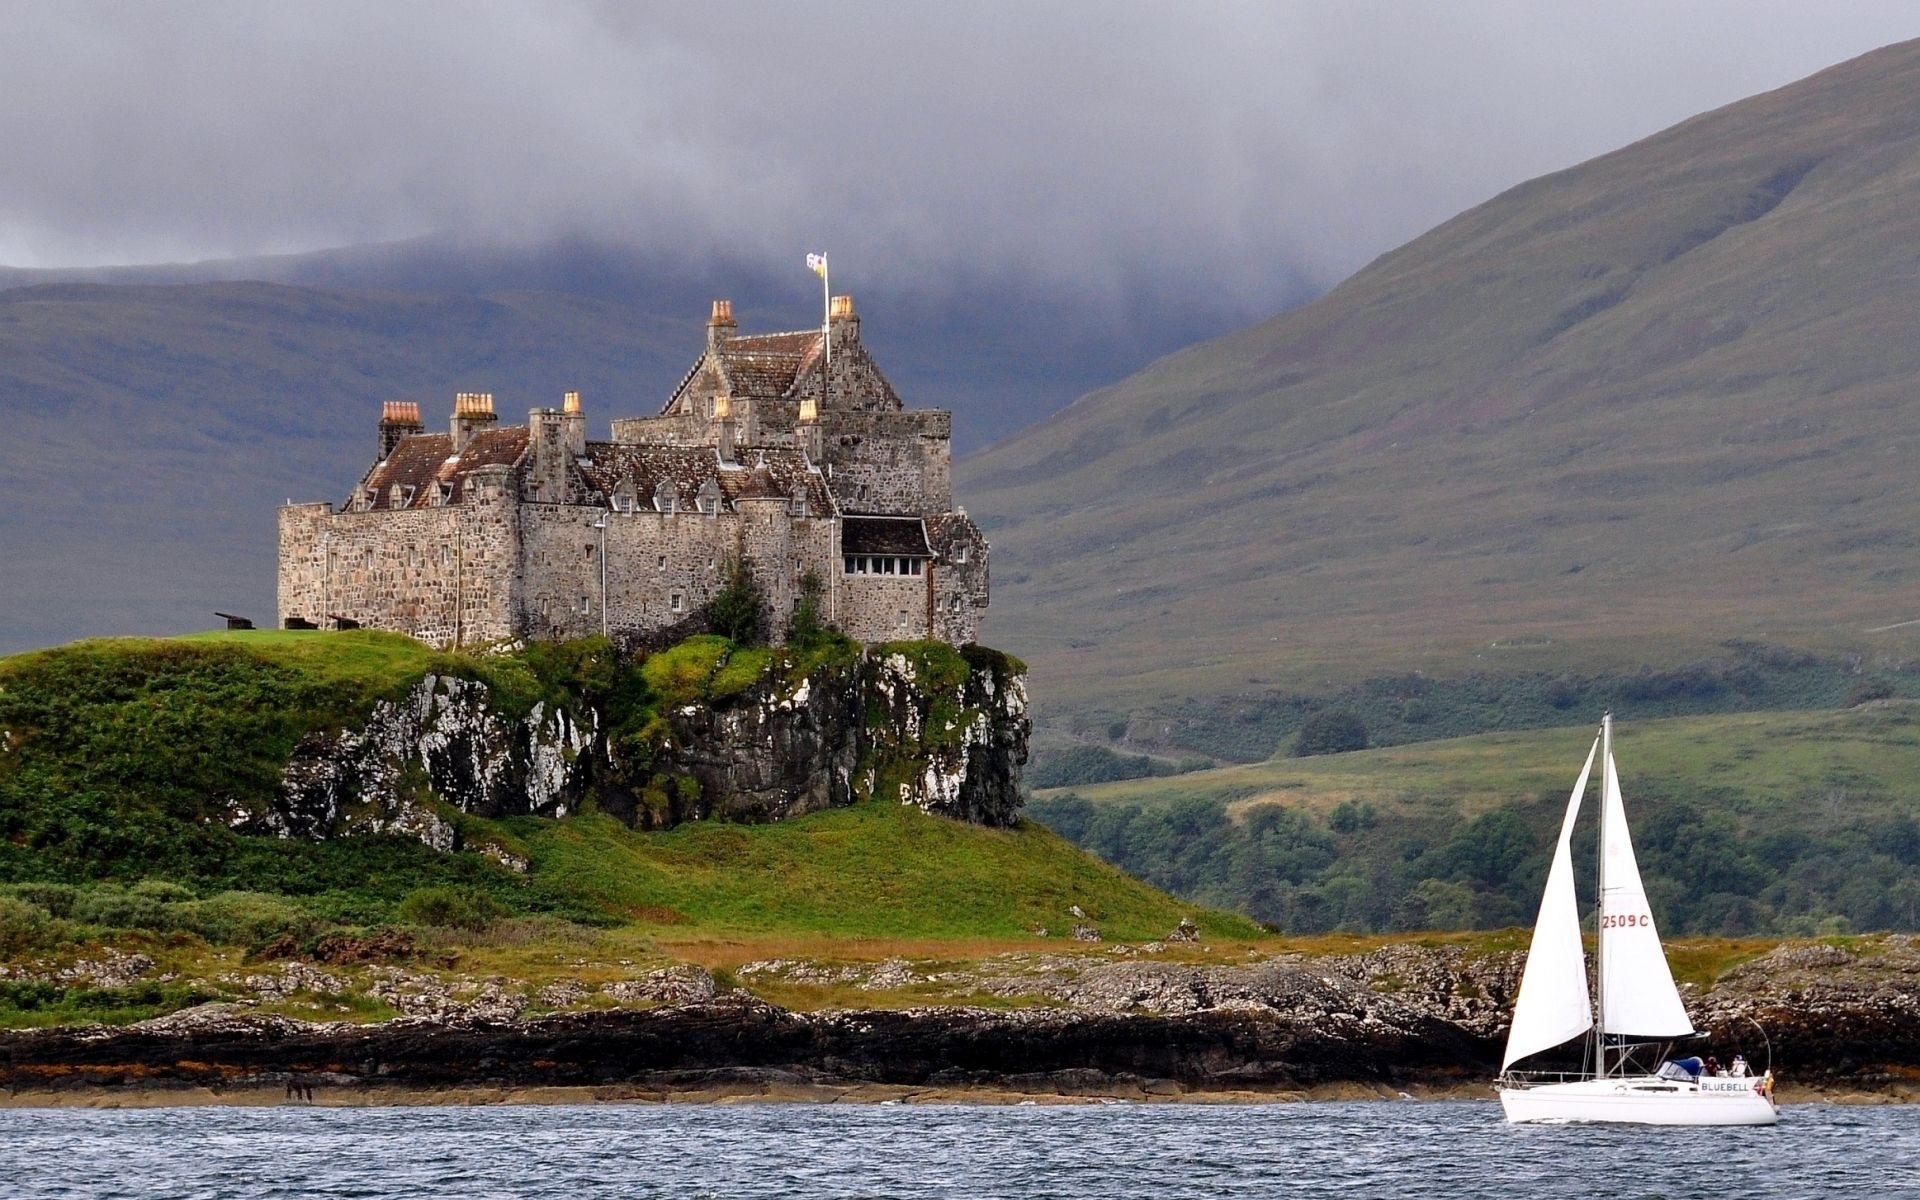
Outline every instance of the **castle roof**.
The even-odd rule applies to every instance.
[[[931,557],[932,552],[929,545],[924,521],[921,517],[859,516],[848,515],[842,521],[842,550],[846,555],[870,555]]]
[[[466,447],[455,456],[451,434],[416,434],[403,438],[385,460],[375,465],[363,486],[372,492],[371,509],[422,508],[436,504],[439,485],[452,483],[454,499],[459,499],[466,475],[483,466],[516,465],[526,453],[529,433],[525,426],[487,428],[475,432]],[[391,491],[396,484],[403,489],[398,499]]]
[[[788,396],[800,376],[818,357],[821,351],[821,330],[743,336],[721,340],[715,358],[731,395],[751,398],[776,399]]]

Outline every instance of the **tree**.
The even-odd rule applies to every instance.
[[[765,606],[764,594],[740,555],[730,555],[725,564],[727,583],[706,606],[706,618],[713,630],[738,644],[747,645],[759,641],[764,626]]]
[[[1350,710],[1333,709],[1319,712],[1308,718],[1298,734],[1295,751],[1296,756],[1303,757],[1365,749],[1368,744],[1368,731],[1361,717]]]

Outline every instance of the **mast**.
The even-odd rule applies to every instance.
[[[1595,897],[1596,969],[1595,974],[1597,1014],[1594,1028],[1595,1050],[1598,1078],[1607,1078],[1605,1050],[1606,1002],[1606,937],[1604,920],[1606,883],[1606,814],[1605,807],[1613,772],[1613,757],[1611,751],[1611,710],[1603,714],[1601,735],[1602,743],[1602,785],[1601,818],[1597,843],[1597,864]]]

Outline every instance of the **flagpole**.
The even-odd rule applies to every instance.
[[[825,364],[825,370],[830,373],[831,361],[831,342],[830,333],[831,311],[830,266],[827,256],[822,254],[823,301],[823,340]],[[823,375],[823,409],[829,379],[829,375]]]

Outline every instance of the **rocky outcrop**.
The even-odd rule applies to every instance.
[[[0,1033],[0,1087],[37,1090],[85,1086],[230,1086],[307,1074],[337,1085],[635,1085],[669,1088],[731,1083],[875,1083],[1073,1093],[1203,1090],[1289,1091],[1340,1082],[1389,1087],[1483,1085],[1495,1074],[1522,954],[1394,945],[1361,955],[1279,956],[1237,965],[1152,961],[1153,948],[1113,946],[1080,954],[1016,953],[962,966],[897,958],[841,965],[786,958],[742,965],[734,975],[748,989],[766,982],[936,996],[997,996],[1026,1006],[999,1009],[937,1002],[915,1007],[795,1012],[717,988],[711,975],[692,966],[658,968],[609,984],[560,979],[534,989],[512,980],[439,981],[427,974],[381,967],[372,985],[408,1016],[370,1025],[301,1021],[218,1003],[120,1029],[93,1027]],[[1790,944],[1733,970],[1688,1005],[1704,1035],[1688,1051],[1773,1064],[1790,1087],[1920,1096],[1920,951],[1911,937],[1888,937],[1857,948]],[[339,988],[344,981],[291,965],[244,981],[263,997]],[[588,1010],[527,1015],[532,1005]]]
[[[457,814],[566,816],[588,802],[645,828],[664,828],[692,819],[771,822],[870,798],[913,804],[931,813],[988,825],[1012,824],[1021,801],[1019,783],[1030,731],[1024,682],[1016,662],[994,651],[926,643],[862,653],[795,678],[779,668],[725,699],[668,705],[637,736],[610,737],[608,716],[585,698],[558,704],[542,700],[523,713],[508,712],[484,682],[428,674],[401,699],[378,702],[358,727],[312,732],[298,743],[271,801],[228,800],[223,819],[240,832],[313,839],[368,833],[398,833],[448,852],[461,846]],[[476,846],[511,867],[526,868],[504,847]]]

